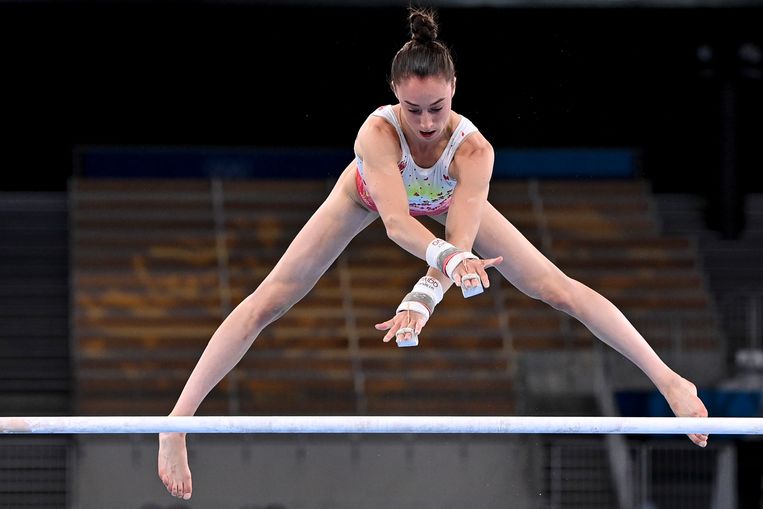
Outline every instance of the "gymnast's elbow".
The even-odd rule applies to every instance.
[[[387,236],[389,239],[398,244],[404,237],[406,230],[405,226],[407,221],[410,220],[410,216],[396,213],[384,215],[382,218],[385,228]]]

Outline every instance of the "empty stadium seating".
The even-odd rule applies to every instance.
[[[167,414],[212,332],[231,308],[255,289],[330,189],[327,182],[288,181],[77,180],[72,187],[75,336],[79,414]],[[595,339],[585,328],[544,304],[524,296],[491,271],[493,285],[486,293],[465,301],[457,290],[450,291],[424,330],[419,348],[401,349],[383,341],[373,325],[390,317],[400,299],[426,270],[425,264],[390,242],[378,221],[358,236],[303,301],[260,335],[251,351],[200,407],[201,414],[243,413],[248,414],[508,414],[514,412],[518,387],[517,360],[524,352],[590,349]],[[611,298],[658,349],[674,347],[678,330],[682,348],[711,349],[720,347],[716,321],[691,242],[683,238],[660,236],[649,191],[643,182],[514,182],[494,182],[489,199],[537,246],[566,272]],[[440,235],[441,227],[427,220],[425,224]]]

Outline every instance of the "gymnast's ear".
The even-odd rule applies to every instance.
[[[452,82],[452,89],[451,98],[455,95],[456,85],[456,78],[454,75]]]
[[[394,82],[394,81],[391,80],[390,83],[390,87],[393,93],[398,100],[399,102],[399,99],[397,95],[396,86]]]

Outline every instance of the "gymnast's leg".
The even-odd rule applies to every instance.
[[[213,388],[241,359],[263,328],[277,319],[308,293],[320,277],[340,254],[352,238],[379,216],[362,208],[352,197],[354,163],[343,172],[329,196],[294,239],[276,266],[255,291],[241,302],[222,323],[213,335],[188,380],[170,415],[193,415],[205,397]],[[169,492],[175,497],[190,499],[192,488],[185,444],[185,433],[162,433],[159,440],[158,473]]]
[[[697,393],[695,386],[678,375],[668,367],[620,311],[608,300],[598,293],[579,282],[568,277],[539,251],[506,219],[488,202],[484,207],[479,230],[474,245],[475,251],[484,258],[503,255],[503,262],[496,267],[505,278],[522,292],[533,298],[541,300],[579,320],[597,337],[636,364],[654,383],[666,399],[677,416],[694,417],[706,417],[707,412]],[[696,444],[705,446],[707,435],[688,435]],[[436,220],[443,222],[445,217],[439,216]]]

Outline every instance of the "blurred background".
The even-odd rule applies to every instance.
[[[0,413],[4,415],[163,415],[169,413],[206,341],[226,314],[264,278],[352,158],[355,133],[372,110],[395,100],[388,86],[390,59],[408,38],[406,1],[207,1],[0,2],[0,235]],[[763,2],[728,0],[445,0],[423,4],[439,8],[440,36],[453,50],[459,80],[453,108],[471,119],[497,150],[491,200],[559,268],[611,298],[672,368],[696,383],[712,416],[760,416],[763,358]],[[174,502],[156,477],[155,436],[0,437],[0,507],[213,507],[250,508],[372,507],[667,508],[757,508],[763,505],[761,443],[756,437],[714,437],[703,451],[680,437],[438,436],[247,437],[210,435],[189,438],[195,493],[190,502]],[[306,299],[263,333],[245,359],[211,394],[198,413],[212,415],[670,415],[667,407],[646,376],[568,317],[521,294],[493,273],[491,290],[468,301],[451,291],[430,321],[416,350],[382,344],[373,324],[386,319],[426,267],[389,241],[377,223],[358,236]]]

